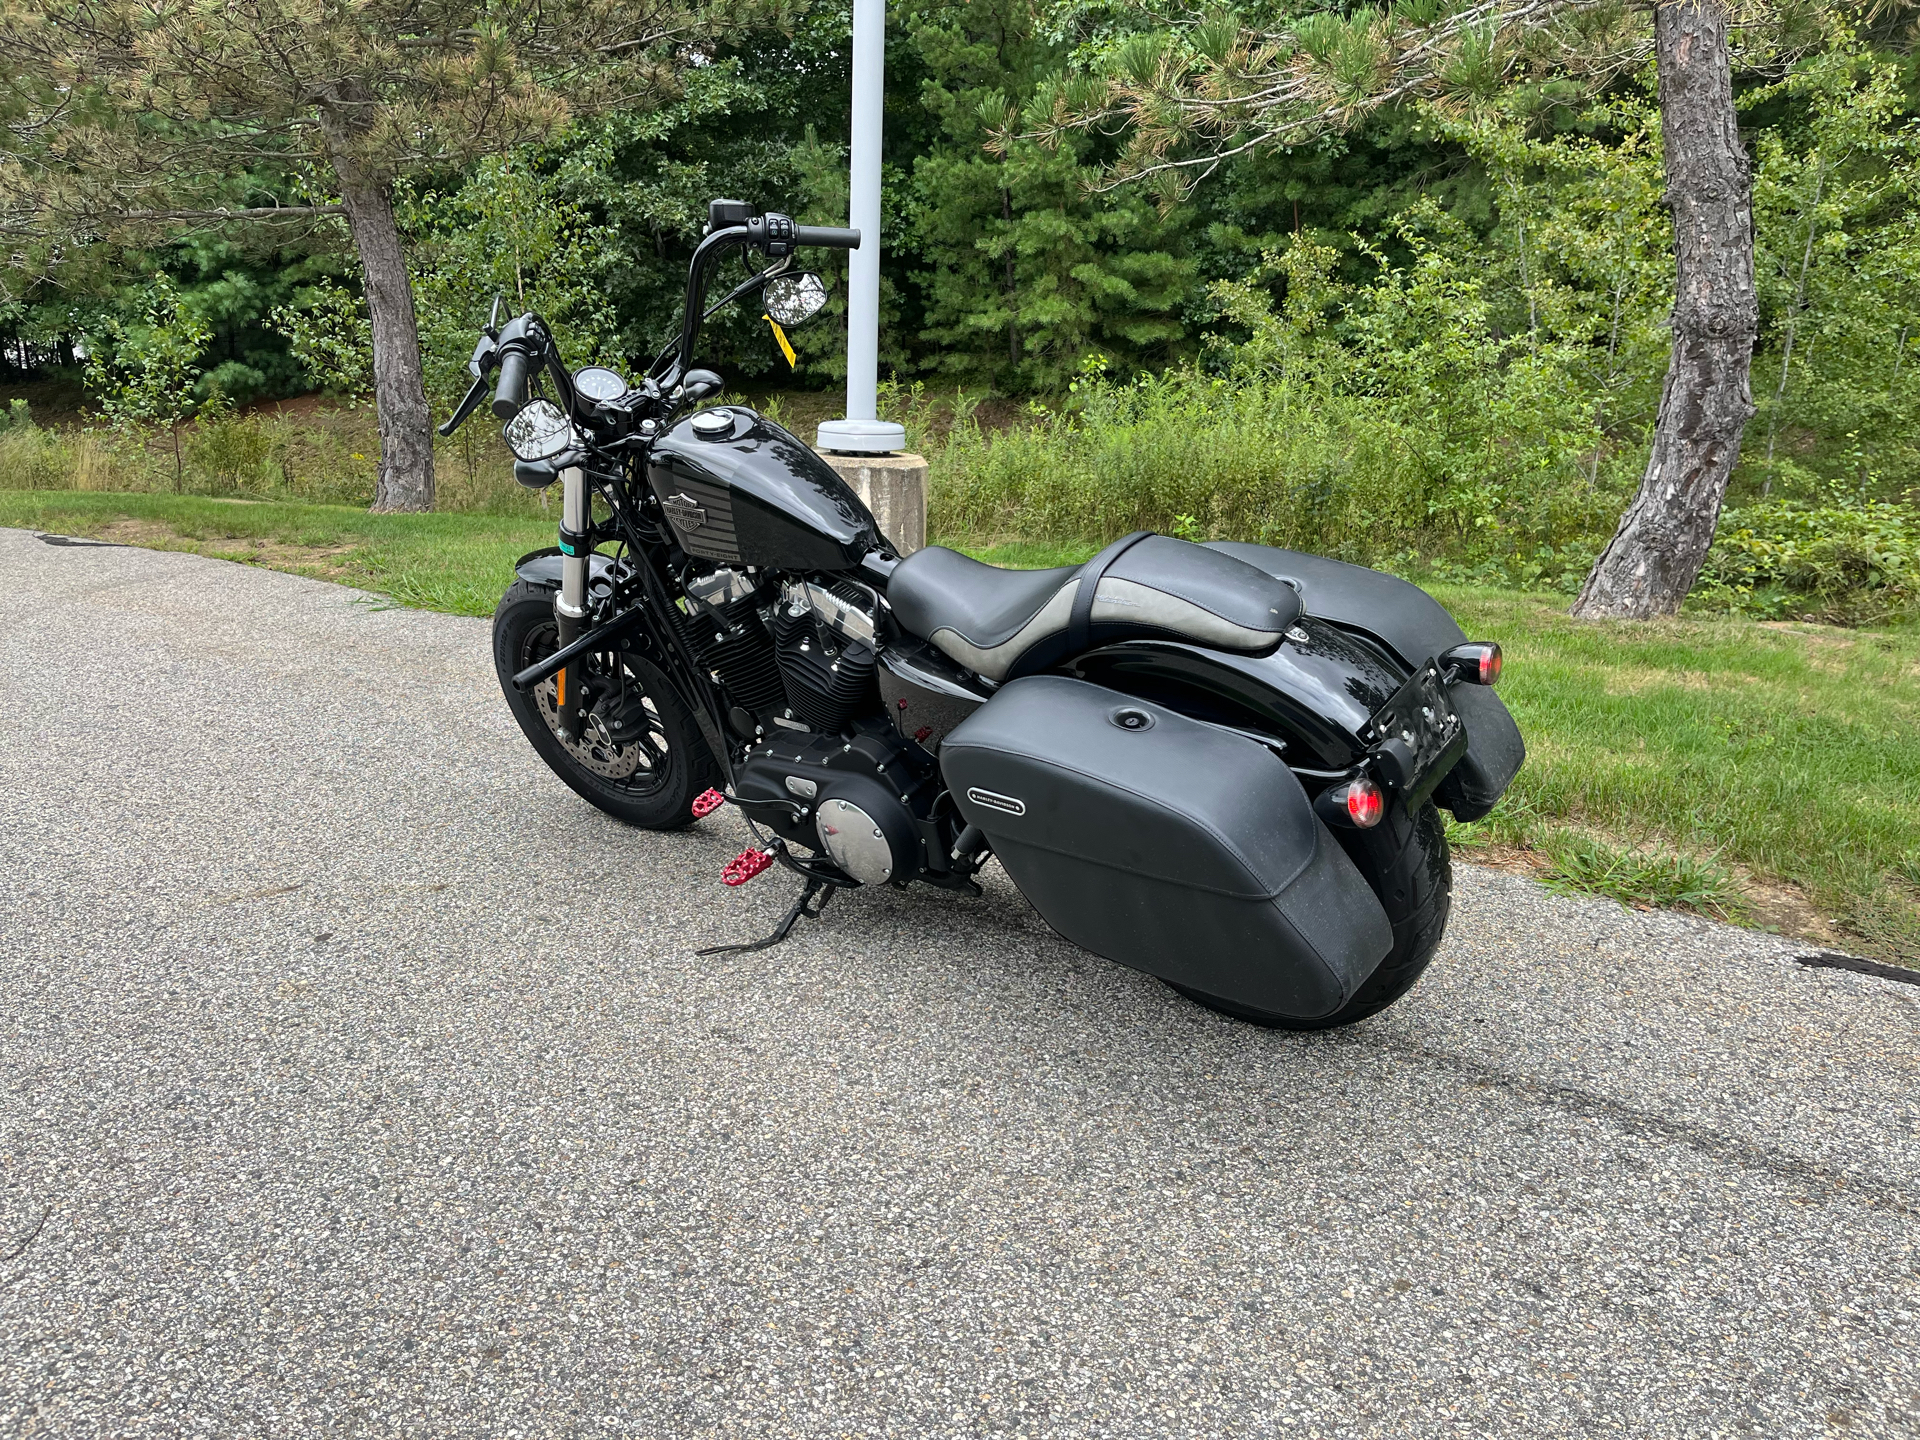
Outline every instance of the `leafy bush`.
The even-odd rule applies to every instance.
[[[1212,287],[1224,332],[1209,337],[1207,363],[1128,380],[1106,376],[1102,357],[1091,357],[1062,411],[1032,404],[1029,423],[999,435],[957,424],[934,461],[936,525],[943,533],[983,540],[1102,540],[1134,528],[1281,544],[1368,562],[1439,557],[1491,570],[1505,583],[1554,584],[1582,574],[1625,501],[1635,457],[1608,444],[1580,373],[1588,354],[1578,337],[1539,330],[1505,332],[1485,278],[1493,262],[1450,218],[1425,201],[1404,215],[1398,234],[1413,258],[1403,266],[1374,251],[1375,279],[1357,288],[1336,281],[1337,251],[1298,236],[1248,278]],[[1278,305],[1266,286],[1281,281]]]
[[[1911,609],[1920,596],[1920,520],[1911,509],[1887,502],[1865,501],[1836,490],[1824,505],[1785,500],[1752,504],[1725,512],[1697,592],[1704,601],[1761,618],[1801,617],[1842,624],[1872,623]]]

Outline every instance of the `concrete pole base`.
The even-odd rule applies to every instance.
[[[822,457],[849,485],[873,513],[884,535],[902,556],[926,546],[928,478],[928,464],[921,455],[907,453],[868,456],[827,454]]]

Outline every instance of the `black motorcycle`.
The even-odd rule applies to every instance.
[[[821,279],[793,268],[801,247],[858,248],[858,231],[807,226],[718,200],[690,266],[681,331],[637,385],[600,366],[568,372],[550,331],[534,313],[486,326],[469,366],[475,382],[441,432],[447,435],[492,394],[523,484],[562,486],[559,545],[524,557],[494,616],[494,653],[506,700],[536,751],[577,793],[618,819],[653,831],[681,828],[730,803],[760,840],[725,869],[731,885],[779,864],[804,882],[779,929],[747,950],[776,943],[845,887],[920,884],[978,893],[973,876],[992,855],[1053,928],[1082,947],[1157,976],[1203,1005],[1259,1023],[1302,1030],[1341,1026],[1381,1010],[1411,989],[1443,938],[1452,876],[1440,806],[1469,821],[1490,810],[1525,758],[1519,731],[1492,688],[1502,665],[1499,645],[1471,641],[1420,588],[1371,569],[1259,545],[1128,534],[1079,567],[1005,571],[937,546],[899,556],[855,493],[806,443],[745,405],[700,406],[723,382],[693,362],[703,319],[753,294],[780,335],[825,304]],[[747,273],[717,304],[706,305],[710,276],[731,251]]]

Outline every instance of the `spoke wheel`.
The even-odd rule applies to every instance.
[[[640,651],[611,651],[583,657],[572,670],[585,698],[584,730],[578,738],[563,737],[558,726],[558,681],[553,677],[526,693],[513,688],[511,675],[554,653],[559,643],[550,590],[520,582],[507,592],[496,611],[494,633],[496,667],[507,703],[536,752],[576,792],[617,819],[651,830],[674,829],[692,823],[691,801],[705,789],[722,783],[719,769],[695,721],[652,659]]]
[[[534,700],[553,737],[581,767],[638,794],[648,793],[664,781],[669,763],[669,742],[659,708],[629,657],[618,651],[587,656],[575,669],[588,697],[583,733],[577,738],[567,738],[559,728],[557,676],[542,683],[534,692]],[[557,624],[530,629],[522,645],[521,669],[546,657],[558,648]]]

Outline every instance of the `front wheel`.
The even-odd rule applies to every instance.
[[[1397,803],[1380,826],[1370,831],[1342,830],[1334,832],[1379,899],[1392,924],[1393,948],[1344,1006],[1329,1015],[1308,1021],[1261,1011],[1175,984],[1171,987],[1205,1007],[1266,1027],[1303,1031],[1331,1029],[1365,1019],[1395,1003],[1413,988],[1431,961],[1443,937],[1450,910],[1452,873],[1444,821],[1431,801],[1412,817]]]
[[[559,734],[555,678],[523,693],[512,685],[512,674],[550,655],[559,647],[552,591],[521,580],[505,593],[495,611],[493,635],[496,668],[507,703],[536,752],[569,787],[598,808],[626,823],[649,830],[673,830],[692,823],[691,804],[706,789],[722,784],[721,772],[694,719],[654,663],[638,653],[611,651],[587,657],[582,667],[588,722],[579,740]]]

